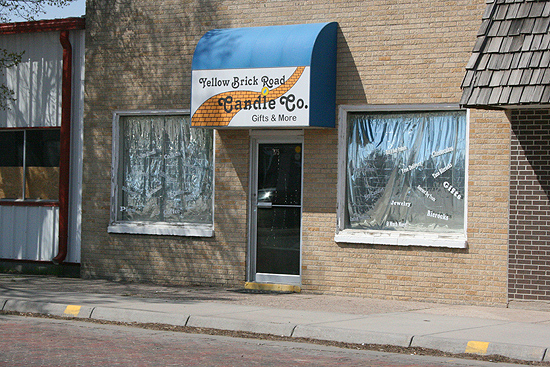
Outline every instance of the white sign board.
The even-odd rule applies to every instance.
[[[192,91],[191,108],[192,126],[201,127],[237,127],[254,128],[277,127],[309,127],[310,91],[310,66],[303,67],[284,67],[245,69],[192,70]]]

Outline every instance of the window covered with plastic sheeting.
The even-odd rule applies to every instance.
[[[152,234],[193,235],[211,235],[213,220],[213,131],[204,129],[190,128],[189,114],[137,114],[121,115],[116,118],[118,146],[114,152],[119,157],[114,164],[116,172],[114,196],[115,202],[112,209],[114,220],[110,227],[112,232],[136,232]]]
[[[399,112],[381,111],[348,113],[345,147],[345,180],[341,230],[369,231],[398,232],[403,234],[420,233],[465,235],[467,122],[465,111],[415,111]]]

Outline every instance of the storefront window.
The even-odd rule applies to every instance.
[[[153,234],[192,235],[209,235],[212,229],[213,205],[213,135],[211,130],[190,128],[189,114],[115,114],[115,133],[118,143],[113,152],[116,156],[114,162],[115,184],[113,190],[114,205],[112,209],[113,217],[110,232],[133,232]]]
[[[432,236],[425,245],[445,245],[445,241],[432,241],[437,235],[465,237],[466,169],[466,112],[461,110],[393,112],[378,110],[366,112],[350,112],[346,114],[347,120],[345,143],[345,168],[340,172],[345,181],[340,187],[344,190],[341,201],[339,231],[360,236],[361,232],[370,234],[364,240],[372,240],[384,243],[380,238],[387,238],[389,244],[422,244],[422,234]],[[455,248],[461,241],[446,241]]]
[[[10,129],[0,130],[0,199],[7,200],[36,200],[57,201],[59,190],[60,132],[60,128],[38,128],[36,129],[14,130]]]

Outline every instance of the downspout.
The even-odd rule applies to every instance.
[[[59,226],[58,255],[52,259],[54,264],[60,264],[66,259],[68,247],[69,208],[70,152],[70,136],[71,114],[72,84],[72,47],[69,38],[69,30],[62,30],[60,33],[60,42],[63,48],[62,85],[61,122],[60,137],[59,190]]]

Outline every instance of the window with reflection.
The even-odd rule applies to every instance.
[[[159,115],[133,114],[117,116],[118,144],[113,153],[117,155],[115,196],[114,223],[140,223],[151,226],[161,223],[179,226],[198,224],[213,225],[213,131],[190,127],[189,115]]]
[[[464,233],[465,220],[466,126],[466,111],[431,111],[427,112],[389,112],[349,113],[346,141],[345,224],[344,229],[364,230],[450,233]]]
[[[59,193],[60,128],[35,128],[20,130],[8,129],[0,130],[0,199],[7,200],[38,200],[57,201]]]

